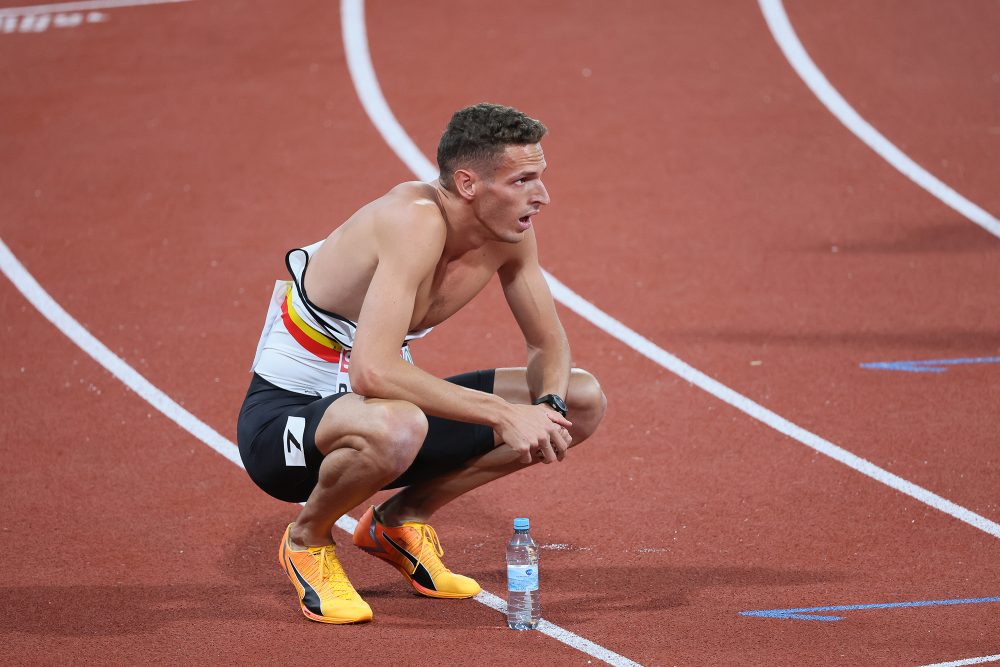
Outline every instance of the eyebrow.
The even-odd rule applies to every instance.
[[[522,178],[526,176],[538,175],[542,173],[547,168],[547,164],[543,163],[540,169],[536,168],[525,169],[515,172],[515,178]]]

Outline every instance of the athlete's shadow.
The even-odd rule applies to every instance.
[[[96,585],[76,584],[9,586],[0,590],[5,609],[0,615],[0,633],[17,632],[50,636],[112,636],[154,632],[174,623],[223,620],[305,627],[293,590],[277,563],[277,546],[283,528],[296,512],[276,506],[273,515],[248,520],[239,537],[223,545],[217,560],[193,564],[189,573],[170,567],[158,581],[114,583],[113,576]],[[554,554],[548,554],[542,580],[543,616],[559,623],[583,622],[616,613],[684,608],[706,588],[728,589],[782,587],[839,581],[845,578],[837,573],[776,567],[704,566],[665,564],[659,559],[614,565],[560,564]],[[355,549],[347,535],[336,533],[341,560],[362,596],[374,607],[379,625],[403,628],[476,628],[502,626],[501,613],[471,600],[430,600],[417,595],[391,567]],[[505,588],[503,565],[497,567],[463,572],[477,579],[485,590],[503,597]]]
[[[701,591],[712,589],[780,588],[842,581],[848,576],[837,572],[780,567],[703,566],[672,563],[656,554],[647,554],[630,563],[581,565],[577,554],[546,553],[542,579],[543,616],[568,622],[581,622],[619,612],[637,612],[688,607]],[[431,600],[417,594],[392,567],[353,547],[350,536],[334,528],[339,557],[357,590],[373,606],[378,623],[402,627],[483,627],[502,623],[502,614],[473,601],[451,600]],[[294,510],[248,522],[243,538],[226,549],[218,567],[256,593],[251,603],[257,605],[254,615],[293,618],[299,614],[293,589],[277,565],[276,549],[282,528],[294,517]],[[505,598],[506,580],[502,561],[494,568],[465,570],[461,572],[476,579],[485,590]],[[562,556],[575,562],[560,563]]]
[[[647,613],[654,610],[683,609],[704,590],[709,588],[732,589],[782,587],[842,581],[847,576],[836,573],[776,567],[694,566],[635,563],[630,565],[583,567],[560,567],[549,560],[542,581],[542,616],[557,623],[579,623],[623,613]],[[378,568],[374,574],[363,568],[354,568],[351,575],[361,595],[373,605],[379,623],[399,628],[480,628],[503,625],[503,614],[471,600],[431,600],[415,594],[391,568],[382,573],[383,564],[371,562]],[[502,598],[506,595],[503,568],[487,570],[467,570],[462,572],[476,579],[484,589]],[[753,607],[731,609],[735,613]]]

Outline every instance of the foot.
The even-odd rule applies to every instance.
[[[368,553],[389,563],[402,573],[414,589],[422,595],[438,598],[467,598],[478,594],[482,588],[471,578],[453,573],[445,567],[440,558],[444,553],[434,529],[428,523],[406,522],[397,527],[385,526],[379,521],[372,506],[367,510],[358,523],[354,533],[354,544]]]
[[[301,611],[310,620],[327,623],[342,624],[368,621],[372,619],[372,610],[351,585],[337,558],[335,544],[316,547],[297,548],[291,541],[289,534],[293,524],[289,524],[283,536],[279,550],[279,562],[299,596]]]

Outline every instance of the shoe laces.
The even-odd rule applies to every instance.
[[[334,596],[341,599],[351,599],[357,594],[336,556],[335,545],[331,544],[320,547],[310,547],[309,551],[319,562],[319,577],[321,581],[325,581]]]
[[[426,560],[425,564],[428,568],[432,577],[443,571],[450,572],[444,565],[440,558],[444,552],[439,539],[433,527],[428,524],[419,524],[419,526],[414,526],[419,532],[422,541],[421,552],[422,560]],[[425,548],[426,544],[430,546],[430,552]]]

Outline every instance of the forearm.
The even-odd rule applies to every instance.
[[[498,396],[462,387],[436,377],[411,364],[399,359],[394,359],[376,367],[358,367],[353,364],[351,369],[352,385],[357,392],[366,397],[408,401],[419,407],[425,414],[454,420],[487,425],[494,428],[504,419],[509,404]]]
[[[567,392],[571,366],[571,356],[569,344],[564,334],[555,336],[543,346],[535,347],[529,346],[527,369],[527,379],[530,393],[533,399],[549,394],[556,394],[564,398]]]

